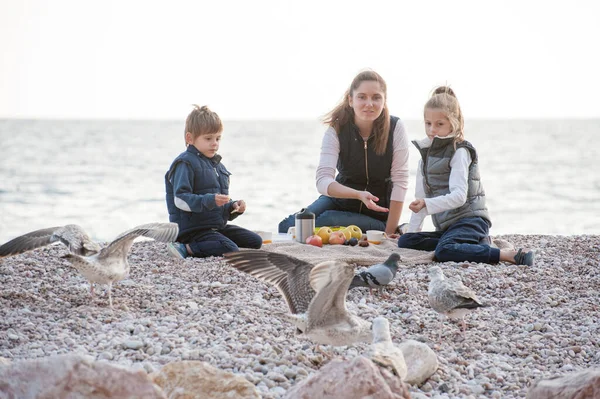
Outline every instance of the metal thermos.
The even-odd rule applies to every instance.
[[[315,224],[315,214],[304,208],[295,214],[295,233],[296,241],[301,243],[305,243],[308,237],[314,234]]]

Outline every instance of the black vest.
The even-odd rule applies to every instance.
[[[345,186],[362,191],[368,191],[379,198],[378,206],[389,208],[392,187],[391,170],[393,155],[393,137],[395,128],[399,118],[391,115],[389,134],[385,152],[382,156],[375,153],[374,138],[370,137],[365,143],[361,136],[358,128],[354,123],[350,123],[343,127],[338,134],[340,146],[340,151],[337,165],[338,173],[335,180]],[[334,200],[341,209],[370,216],[382,221],[387,221],[388,212],[376,212],[369,209],[359,200],[338,198]]]
[[[227,224],[230,206],[223,206],[197,213],[184,211],[175,206],[173,187],[171,179],[176,167],[179,163],[186,163],[191,169],[194,177],[193,186],[193,194],[229,194],[229,178],[231,174],[220,161],[222,156],[216,155],[212,158],[207,158],[192,145],[189,145],[186,151],[182,153],[174,160],[165,176],[166,199],[170,222],[177,223],[179,227],[179,236],[196,231],[214,228],[221,229]]]

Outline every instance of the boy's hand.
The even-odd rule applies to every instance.
[[[233,211],[232,209],[231,213],[241,213],[245,212],[246,208],[246,205],[244,200],[239,200],[233,203]]]
[[[228,203],[230,199],[229,195],[219,194],[215,194],[215,202],[217,206],[222,206]]]
[[[389,209],[387,208],[382,207],[374,203],[380,200],[379,199],[379,198],[371,194],[370,192],[366,191],[360,191],[358,199],[359,199],[366,205],[368,209],[379,212],[389,212]]]
[[[426,204],[424,199],[417,199],[410,203],[409,208],[409,209],[415,213],[417,213],[421,210],[426,207]]]

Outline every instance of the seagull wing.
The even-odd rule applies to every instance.
[[[46,228],[30,232],[14,239],[0,246],[0,257],[10,256],[22,253],[60,241],[67,246],[72,253],[80,255],[89,255],[100,251],[100,246],[91,240],[85,231],[79,225],[66,225]]]
[[[315,266],[312,270],[310,276],[310,284],[317,293],[309,305],[307,319],[307,331],[317,326],[322,327],[322,326],[335,324],[349,319],[349,315],[346,307],[346,296],[351,282],[354,276],[354,268],[346,263],[337,261],[326,261]]]
[[[224,256],[227,263],[239,270],[255,277],[276,287],[280,292],[284,298],[292,314],[302,313],[306,312],[313,297],[314,293],[309,282],[309,276],[313,265],[299,259],[284,254],[268,252],[261,250],[245,250],[236,252],[226,253]]]
[[[166,242],[171,242],[176,240],[178,235],[178,225],[175,223],[151,223],[138,226],[121,234],[110,243],[107,247],[103,248],[98,255],[98,259],[105,259],[111,257],[118,257],[127,255],[135,239],[141,236],[151,238],[157,241]]]

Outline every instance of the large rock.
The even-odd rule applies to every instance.
[[[170,363],[161,368],[158,372],[151,374],[154,383],[160,386],[169,399],[220,399],[255,398],[260,399],[260,396],[254,385],[242,377],[229,372],[220,370],[207,363],[198,361],[182,361]]]
[[[438,368],[439,364],[438,359],[434,351],[425,344],[414,340],[407,340],[397,345],[404,355],[404,359],[408,369],[406,378],[404,380],[406,383],[419,386],[427,380]]]
[[[288,390],[285,399],[337,399],[341,398],[348,399],[376,398],[381,399],[409,399],[410,395],[407,388],[403,383],[401,379],[385,368],[380,368],[367,358],[360,356],[348,362],[336,360],[330,362],[317,372]]]
[[[593,399],[600,398],[600,367],[558,377],[551,379],[538,381],[528,390],[527,398],[536,399]]]
[[[45,358],[16,362],[8,366],[0,367],[0,398],[17,398],[21,399],[34,398],[44,399],[59,398],[64,399],[87,398],[99,399],[112,398],[165,398],[160,389],[149,380],[147,374],[143,371],[132,371],[104,362],[95,362],[92,357],[77,355],[62,355]]]

